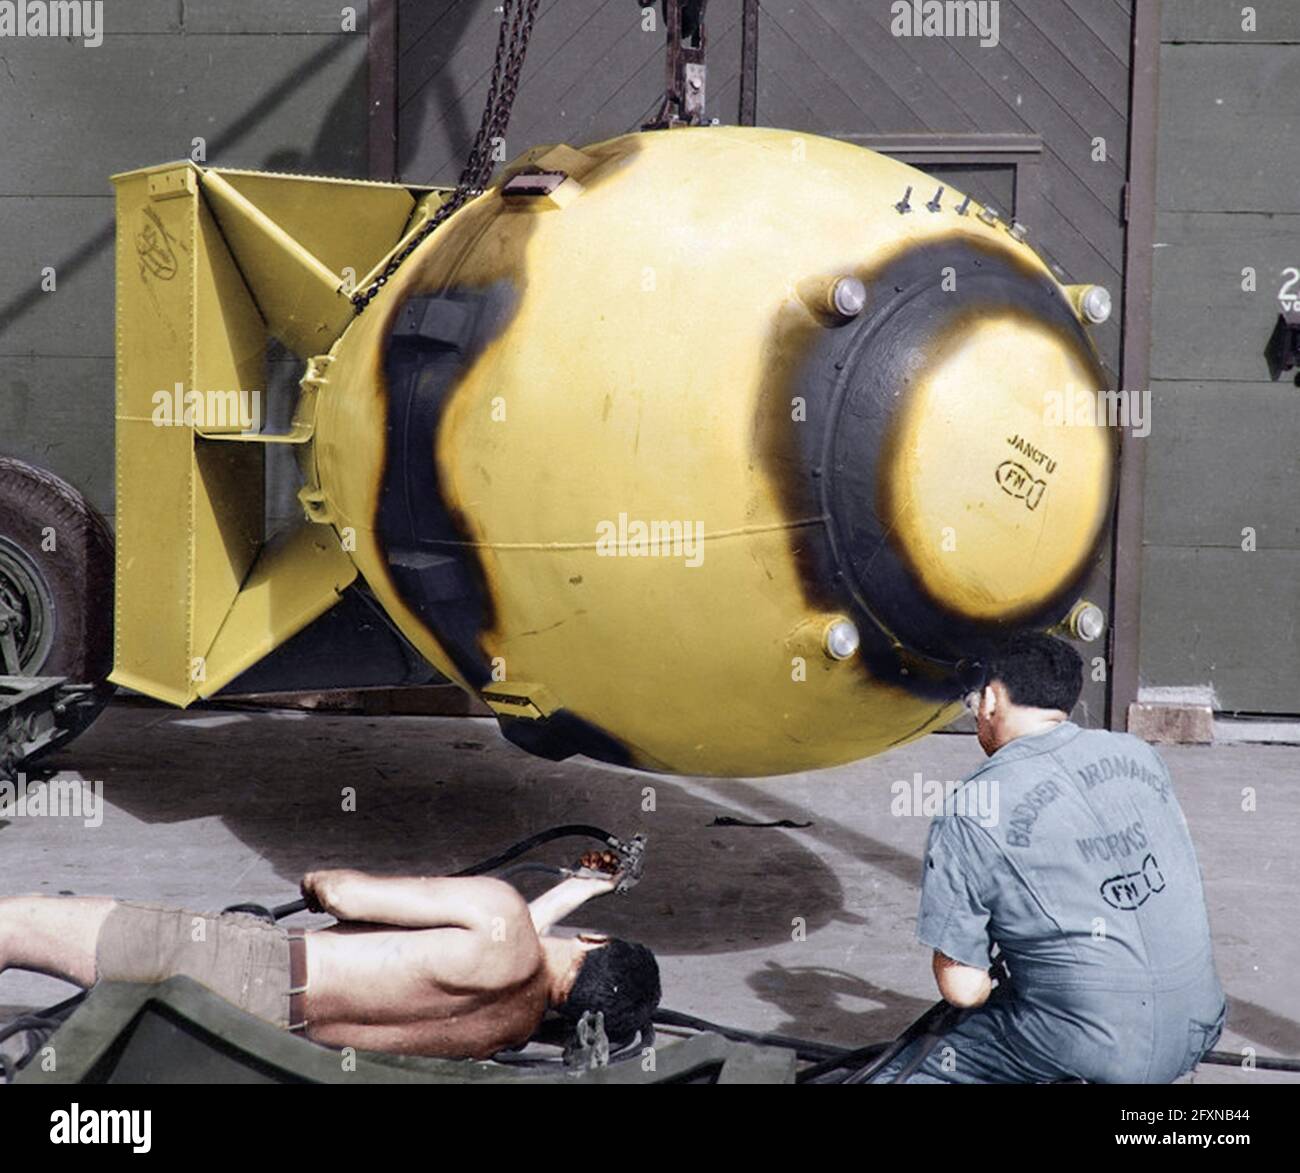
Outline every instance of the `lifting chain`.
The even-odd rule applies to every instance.
[[[481,122],[469,155],[455,189],[404,247],[391,258],[381,273],[363,290],[352,294],[351,301],[359,315],[405,261],[425,239],[467,202],[484,191],[493,171],[495,145],[503,139],[518,90],[523,65],[540,0],[502,0],[502,20],[490,84]]]

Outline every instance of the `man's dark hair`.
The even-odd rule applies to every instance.
[[[661,996],[659,969],[653,953],[643,945],[614,938],[604,945],[586,953],[573,986],[566,999],[555,1009],[565,1018],[576,1023],[585,1011],[603,1012],[605,1033],[612,1043],[625,1043],[649,1024]]]
[[[997,680],[1004,684],[1013,704],[1029,707],[1059,710],[1069,714],[1077,702],[1082,689],[1082,658],[1068,643],[1042,633],[1032,632],[1018,635],[1003,641],[984,660],[984,679],[986,684]]]

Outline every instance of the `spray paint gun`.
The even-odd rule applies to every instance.
[[[570,870],[568,874],[582,876],[619,876],[614,892],[625,895],[638,883],[643,875],[647,836],[641,832],[626,840],[611,838],[607,849],[588,851],[581,856],[575,868]]]

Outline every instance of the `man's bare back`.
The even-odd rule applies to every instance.
[[[548,985],[539,944],[522,944],[509,972],[503,973],[490,961],[474,957],[487,947],[466,929],[392,929],[380,926],[347,924],[307,934],[306,1034],[316,1041],[336,1047],[452,1057],[485,1058],[502,1049],[523,1044],[534,1034],[548,1006]]]

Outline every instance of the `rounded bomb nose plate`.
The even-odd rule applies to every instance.
[[[1113,439],[1094,424],[1098,395],[1093,374],[1078,352],[1040,324],[1012,314],[961,322],[937,343],[932,359],[919,370],[887,442],[894,458],[882,472],[890,536],[930,598],[974,621],[1006,620],[1038,610],[1066,588],[1093,551],[1109,510]]]
[[[907,648],[944,660],[977,653],[1009,626],[1047,626],[1067,612],[1099,546],[1113,500],[1116,432],[1103,426],[1106,380],[1087,335],[1056,283],[1008,251],[949,240],[926,244],[902,255],[874,280],[874,305],[854,345],[832,425],[826,497],[837,567],[863,607]]]

